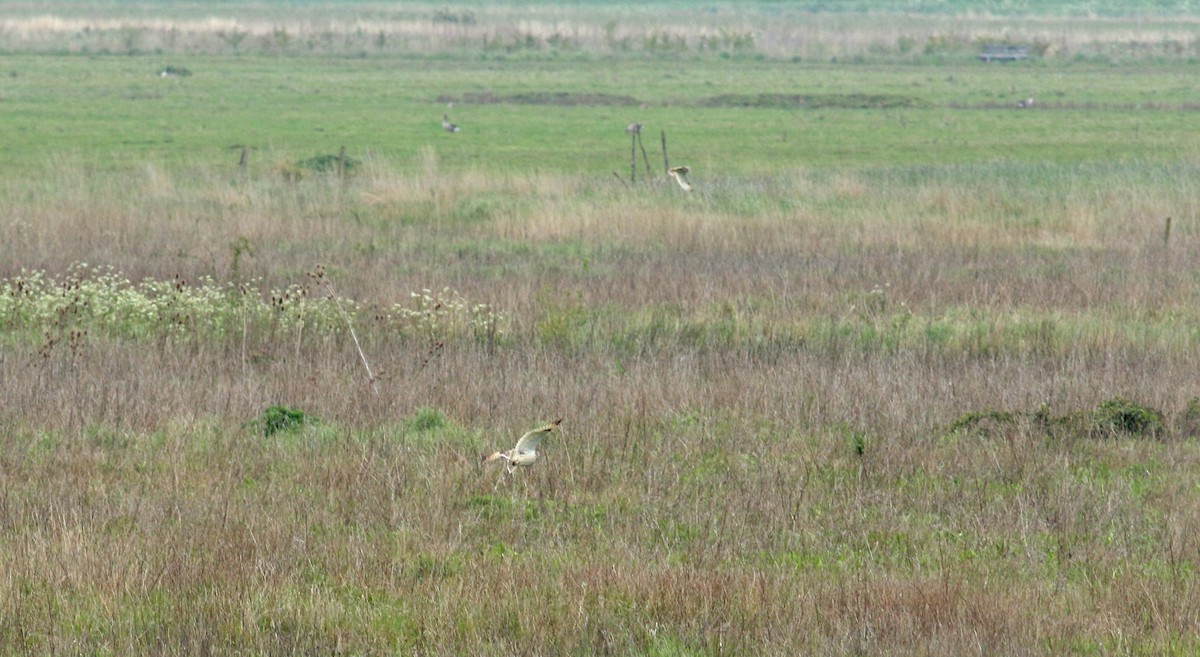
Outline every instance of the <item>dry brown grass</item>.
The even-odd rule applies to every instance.
[[[536,10],[512,4],[463,8],[407,3],[401,7],[308,5],[278,12],[261,6],[215,8],[176,2],[167,18],[160,8],[129,3],[120,7],[50,4],[33,9],[18,8],[0,20],[0,45],[16,50],[82,53],[196,53],[219,54],[255,52],[316,55],[459,52],[465,48],[499,52],[547,51],[597,53],[756,53],[775,58],[826,59],[869,56],[910,57],[925,54],[976,52],[980,43],[1010,42],[1030,45],[1039,56],[1195,57],[1195,16],[1000,16],[971,11],[957,14],[814,12],[771,5],[725,4],[697,13],[668,3],[606,7],[539,5]]]
[[[317,177],[290,184],[268,176],[236,182],[202,172],[147,171],[118,195],[99,180],[80,193],[68,168],[61,184],[8,183],[6,220],[17,237],[0,243],[0,263],[59,272],[75,261],[117,266],[131,277],[230,278],[235,240],[244,236],[252,251],[238,256],[239,276],[285,287],[324,263],[340,293],[372,309],[407,300],[411,291],[448,286],[511,315],[511,331],[494,342],[457,335],[441,342],[396,332],[366,309],[353,320],[380,380],[373,393],[347,335],[339,333],[199,335],[133,340],[6,327],[0,354],[0,552],[0,652],[11,654],[1061,654],[1190,652],[1198,643],[1194,483],[1200,464],[1185,412],[1196,390],[1194,231],[1181,219],[1164,254],[1160,214],[1189,203],[1188,184],[1164,174],[1145,190],[1122,189],[1120,167],[1042,187],[944,175],[909,184],[847,171],[828,179],[802,171],[772,180],[720,180],[686,198],[667,186],[630,189],[564,177],[439,176],[429,154],[413,174],[372,168],[346,185]],[[1158,438],[1056,432],[1030,419],[1044,403],[1054,417],[1082,414],[1119,395],[1164,411],[1169,428]],[[501,484],[475,464],[487,447],[561,414],[564,433],[538,465]],[[298,432],[263,437],[248,422],[278,403],[322,419]],[[1024,419],[969,432],[947,429],[962,414],[986,409],[1018,410]],[[418,408],[445,419],[421,429]]]

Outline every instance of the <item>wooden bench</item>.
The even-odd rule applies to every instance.
[[[1029,56],[1029,51],[1028,47],[1011,45],[988,45],[983,47],[983,52],[977,56],[982,61],[986,62],[999,61],[1015,61],[1027,59]]]

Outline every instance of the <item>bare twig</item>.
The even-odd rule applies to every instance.
[[[635,135],[638,145],[641,150],[647,174],[647,177],[651,177],[652,175],[647,153],[641,138],[641,133],[640,130]]]
[[[376,385],[377,380],[366,358],[348,314],[344,309],[323,266],[318,266],[317,271],[309,274],[325,286],[327,297],[333,300],[349,330],[358,353],[366,371],[373,391],[378,394],[378,389]]]

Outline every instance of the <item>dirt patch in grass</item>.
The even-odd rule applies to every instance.
[[[930,103],[919,98],[900,95],[878,94],[831,94],[813,95],[762,93],[758,94],[725,94],[698,99],[693,102],[672,102],[677,105],[712,108],[731,107],[785,109],[886,109],[931,107]],[[533,91],[503,95],[488,91],[464,93],[460,96],[450,95],[441,95],[436,98],[439,103],[452,103],[580,106],[630,106],[643,104],[640,100],[631,96],[600,93],[580,93]]]
[[[724,94],[701,99],[697,104],[702,107],[736,107],[789,109],[798,108],[883,109],[929,107],[929,103],[921,99],[909,96],[885,94],[834,94],[812,95],[764,93],[760,94]]]
[[[1144,111],[1167,112],[1193,112],[1200,111],[1200,103],[1190,102],[1175,103],[1149,102],[1114,102],[1110,103],[1094,102],[1036,102],[1033,106],[1025,107],[1020,106],[1017,100],[1011,101],[970,103],[952,102],[947,104],[947,108],[970,110],[1001,110],[1005,109],[1043,111],[1057,110],[1066,111],[1116,111],[1125,112]]]
[[[568,106],[625,106],[636,105],[641,102],[630,96],[598,93],[541,92],[535,91],[504,95],[499,95],[485,90],[484,92],[468,92],[459,97],[447,95],[439,96],[436,100],[440,103],[459,102],[477,104],[553,105]]]

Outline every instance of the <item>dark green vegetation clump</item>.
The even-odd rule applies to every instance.
[[[1062,438],[1081,436],[1159,438],[1165,433],[1166,424],[1161,411],[1121,398],[1114,398],[1100,403],[1091,411],[1083,411],[1057,416],[1050,413],[1048,406],[1043,405],[1033,411],[997,410],[969,411],[956,419],[948,426],[948,433],[971,433],[985,437],[1006,434],[1024,426],[1037,434]],[[1178,423],[1181,435],[1187,436],[1186,428],[1190,426],[1200,409],[1190,405],[1181,415]]]
[[[1101,435],[1132,436],[1139,437],[1159,437],[1164,431],[1163,414],[1159,411],[1122,398],[1116,398],[1102,402],[1097,406],[1092,415],[1094,433]]]
[[[306,425],[318,423],[318,419],[300,410],[279,405],[269,407],[258,417],[252,420],[249,424],[256,432],[260,432],[265,437],[270,437],[279,433],[293,433],[301,429]]]
[[[970,411],[955,419],[948,427],[948,433],[962,432],[989,435],[996,426],[1010,425],[1017,420],[1020,414],[1012,411],[988,410],[979,411]]]
[[[441,429],[447,425],[447,421],[445,417],[441,412],[434,408],[428,407],[422,407],[417,409],[412,418],[408,421],[407,425],[410,430],[419,433]]]

